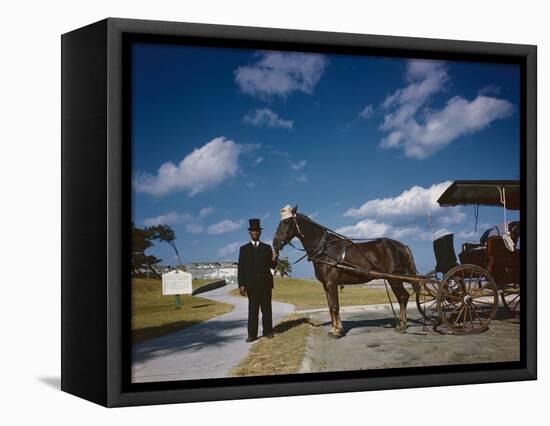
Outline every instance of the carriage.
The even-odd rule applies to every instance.
[[[313,263],[316,276],[322,283],[327,296],[332,323],[330,337],[342,337],[345,333],[339,316],[338,287],[351,284],[359,284],[378,279],[389,283],[400,304],[400,319],[396,330],[403,332],[407,325],[407,305],[410,295],[403,287],[403,283],[411,284],[416,296],[416,305],[426,323],[440,330],[444,329],[456,334],[468,334],[479,333],[487,328],[499,309],[499,297],[511,317],[518,317],[520,308],[520,251],[518,247],[520,226],[518,221],[507,222],[507,211],[520,210],[520,186],[518,180],[459,180],[450,185],[437,201],[441,207],[473,205],[477,225],[479,206],[501,206],[504,213],[504,227],[492,227],[481,236],[480,241],[463,243],[458,257],[454,248],[453,234],[443,235],[433,241],[436,266],[434,270],[425,275],[418,274],[410,249],[400,242],[387,238],[364,239],[360,242],[340,234],[313,221],[305,215],[297,213],[297,207],[285,206],[281,211],[281,220],[273,240],[273,246],[277,253],[296,236],[303,244],[304,257]]]
[[[518,180],[460,180],[453,183],[438,199],[438,204],[443,207],[473,205],[477,224],[479,206],[499,206],[503,208],[504,218],[504,225],[501,230],[496,226],[485,231],[478,242],[467,242],[462,244],[458,257],[454,251],[453,234],[447,234],[433,240],[436,268],[422,280],[421,290],[416,295],[416,305],[426,321],[436,326],[443,325],[455,333],[461,334],[476,333],[485,330],[498,311],[499,295],[503,305],[511,317],[518,318],[520,311],[520,250],[518,246],[520,225],[518,221],[507,222],[506,215],[508,210],[520,210],[520,186]]]

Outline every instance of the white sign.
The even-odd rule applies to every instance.
[[[171,295],[192,294],[192,274],[184,271],[173,270],[167,273],[162,274],[162,295]]]

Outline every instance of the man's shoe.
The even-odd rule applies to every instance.
[[[254,337],[248,337],[246,340],[247,343],[250,343],[256,340],[258,338]]]
[[[263,336],[270,339],[274,337],[274,333],[272,332],[268,332],[270,333],[264,333]]]

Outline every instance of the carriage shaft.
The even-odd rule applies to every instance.
[[[328,262],[323,262],[342,269],[348,270],[353,272],[365,274],[372,277],[382,279],[395,279],[404,281],[409,282],[416,282],[420,284],[424,284],[428,282],[432,282],[436,281],[434,277],[423,275],[398,274],[381,272],[377,271],[369,270],[357,267],[353,267],[341,264],[332,263]]]

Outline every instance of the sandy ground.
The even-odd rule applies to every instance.
[[[308,338],[306,352],[301,372],[315,372],[426,366],[475,363],[515,361],[519,360],[519,322],[505,319],[505,313],[500,311],[485,332],[474,335],[460,335],[440,334],[424,328],[417,310],[411,304],[408,310],[409,326],[406,334],[396,333],[392,328],[393,318],[389,305],[379,305],[363,306],[356,309],[346,308],[341,316],[346,336],[337,340],[326,337],[330,327],[330,317],[327,311],[311,313],[312,319],[323,323],[322,327],[315,329]]]

